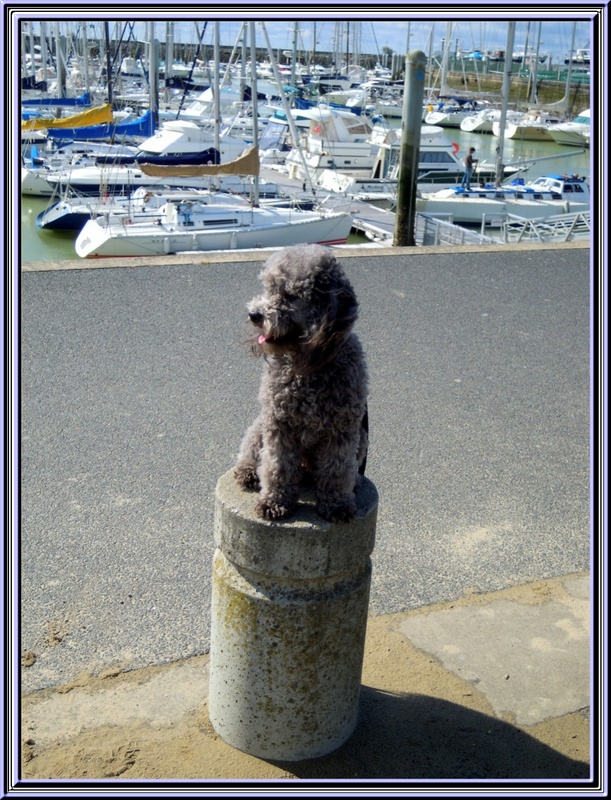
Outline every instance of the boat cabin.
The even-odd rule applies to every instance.
[[[589,187],[585,179],[576,175],[547,175],[538,178],[527,186],[522,178],[513,180],[511,185],[498,188],[488,184],[483,184],[466,191],[461,187],[455,187],[451,190],[465,198],[476,197],[502,200],[508,198],[538,200],[572,200],[589,203]]]
[[[555,175],[540,176],[525,189],[529,192],[548,192],[566,199],[567,195],[573,196],[577,199],[584,201],[590,196],[589,187],[585,179],[574,174],[570,175]]]
[[[310,148],[315,143],[321,144],[328,142],[349,142],[356,143],[368,141],[372,131],[372,124],[369,119],[349,112],[327,111],[319,108],[308,112],[303,112],[303,117],[310,120],[308,135]]]

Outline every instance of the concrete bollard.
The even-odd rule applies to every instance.
[[[357,720],[371,575],[370,555],[374,545],[378,495],[374,485],[366,478],[357,493],[358,516],[349,524],[332,524],[315,515],[313,497],[305,497],[291,520],[269,523],[255,516],[256,493],[240,489],[229,471],[217,483],[215,518],[215,551],[213,567],[209,705],[210,720],[216,732],[230,745],[254,756],[275,760],[294,761],[322,756],[339,747],[353,733]]]

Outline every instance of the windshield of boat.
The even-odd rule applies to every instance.
[[[454,163],[459,160],[451,153],[447,151],[437,150],[432,151],[420,150],[420,164],[426,163],[429,164],[433,163],[437,164],[442,163]]]
[[[328,141],[340,141],[345,140],[347,132],[349,139],[356,141],[364,141],[370,133],[372,127],[367,119],[356,115],[351,114],[340,117],[330,116],[318,119],[312,119],[310,126],[310,136],[313,138]],[[342,133],[344,128],[346,133]]]
[[[265,126],[259,138],[259,146],[260,150],[279,149],[284,142],[289,130],[288,123],[283,121],[276,121],[270,120]]]

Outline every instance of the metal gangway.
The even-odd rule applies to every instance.
[[[531,242],[535,241],[546,242],[550,241],[563,242],[589,238],[591,233],[590,218],[590,211],[556,215],[544,218],[530,219],[509,215],[501,226],[500,237],[503,243]]]
[[[452,215],[439,215],[433,216],[426,213],[417,213],[415,217],[415,238],[417,246],[457,245],[480,244],[499,244],[499,240],[483,234],[483,233],[453,224]]]

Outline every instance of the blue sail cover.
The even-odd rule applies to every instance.
[[[294,108],[301,110],[307,110],[311,108],[316,108],[319,104],[319,100],[309,100],[305,98],[295,97],[294,100]],[[344,111],[350,111],[359,117],[362,113],[362,108],[359,106],[347,106],[343,104],[325,102],[325,104],[336,109]]]
[[[213,147],[208,148],[208,149],[194,153],[182,153],[174,155],[163,155],[155,156],[148,153],[143,153],[135,158],[138,164],[145,164],[162,166],[217,165],[221,163],[221,156],[219,151]]]
[[[134,136],[147,138],[153,136],[155,129],[155,114],[148,109],[144,115],[135,120],[117,124],[104,124],[79,127],[68,129],[48,129],[48,138],[66,141],[78,140],[90,140],[120,138]]]
[[[21,105],[28,106],[49,106],[53,107],[68,106],[91,106],[93,101],[92,95],[88,92],[86,92],[78,98],[51,98],[47,97],[43,98],[26,98],[21,100]]]

